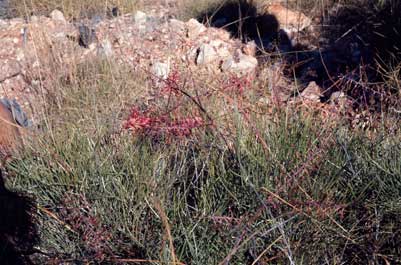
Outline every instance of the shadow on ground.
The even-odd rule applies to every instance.
[[[310,42],[306,45],[297,44],[294,47],[285,32],[279,29],[279,23],[273,15],[265,14],[259,14],[256,6],[248,1],[244,0],[237,1],[229,1],[219,6],[215,6],[199,15],[197,19],[207,25],[226,29],[230,32],[232,37],[240,38],[243,42],[255,41],[260,51],[259,55],[266,54],[258,57],[272,59],[278,51],[287,66],[285,71],[291,79],[295,76],[301,89],[306,86],[309,82],[314,81],[323,89],[323,100],[327,100],[334,91],[343,90],[355,100],[357,106],[370,100],[377,101],[381,93],[368,84],[384,81],[380,72],[391,70],[391,67],[401,62],[401,0],[387,0],[380,6],[376,0],[357,1],[353,4],[341,5],[334,5],[321,17],[322,25],[314,27],[319,30],[319,39],[310,38]],[[387,88],[386,93],[394,93],[391,88]]]
[[[213,6],[197,17],[197,20],[207,25],[214,27],[223,28],[230,32],[231,36],[242,40],[243,42],[254,41],[257,45],[265,50],[273,51],[277,43],[279,36],[279,23],[275,17],[275,16],[267,14],[258,14],[257,7],[253,4],[246,0],[239,0],[237,1],[227,1],[220,5]]]
[[[377,87],[370,84],[384,81],[382,73],[389,71],[401,62],[401,1],[386,1],[382,6],[378,6],[377,1],[369,0],[363,4],[345,5],[334,6],[329,12],[327,18],[323,20],[324,26],[321,30],[319,43],[315,44],[320,50],[304,52],[300,49],[293,49],[298,53],[290,59],[292,63],[297,63],[301,67],[295,68],[296,76],[304,83],[315,81],[326,90],[326,96],[335,91],[343,90],[354,99],[357,105],[367,104],[369,100],[378,101],[384,91],[378,91]],[[395,93],[388,86],[386,93]],[[307,64],[300,63],[308,60]]]
[[[5,187],[3,179],[0,171],[0,265],[16,265],[33,264],[28,257],[29,255],[33,253],[33,248],[38,242],[38,234],[33,215],[35,208],[33,200],[26,196],[10,191]]]

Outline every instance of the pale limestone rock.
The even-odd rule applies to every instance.
[[[135,23],[140,24],[145,24],[148,18],[147,14],[141,11],[136,11],[134,15],[134,19]]]
[[[329,100],[330,104],[335,105],[339,105],[341,107],[345,107],[347,104],[348,100],[347,96],[344,92],[340,91],[338,91],[333,93],[332,93]]]
[[[248,42],[243,46],[242,51],[245,55],[254,56],[256,55],[257,46],[255,42],[256,41],[252,41]]]
[[[308,84],[308,85],[302,92],[300,95],[302,99],[318,102],[320,102],[320,100],[321,96],[322,96],[320,87],[317,85],[315,81],[313,81]]]
[[[56,9],[54,10],[50,13],[50,17],[55,21],[66,23],[66,20],[63,13],[59,10]]]
[[[201,34],[207,30],[205,26],[201,23],[199,22],[195,19],[190,19],[186,24],[188,32],[187,33],[188,37],[192,39],[197,37]]]
[[[113,51],[111,43],[109,40],[110,39],[105,39],[103,40],[102,40],[98,47],[97,54],[100,56],[105,57],[107,58],[112,56],[113,55]]]
[[[33,23],[38,23],[39,21],[39,17],[34,15],[30,17],[30,22]]]
[[[226,43],[220,40],[214,40],[209,43],[201,45],[198,56],[195,62],[199,65],[209,64],[210,63],[217,62],[230,56],[230,53],[227,47]]]
[[[302,12],[296,11],[291,10],[279,3],[275,3],[269,4],[263,10],[268,13],[275,16],[280,25],[280,28],[284,30],[289,34],[290,34],[304,30],[312,24],[312,20],[304,14]]]
[[[169,22],[170,29],[178,34],[183,35],[185,34],[185,23],[179,20],[175,19],[170,19]]]
[[[258,62],[256,58],[255,57],[243,54],[241,51],[236,51],[236,55],[235,53],[234,56],[231,56],[224,61],[222,65],[222,70],[226,72],[232,72],[238,74],[246,74],[251,72],[255,70],[258,64]]]
[[[165,80],[168,78],[170,71],[170,64],[169,62],[165,63],[161,62],[157,62],[153,64],[151,68],[151,73],[156,77],[160,79]]]

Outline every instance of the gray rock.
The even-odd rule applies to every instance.
[[[83,47],[88,48],[90,44],[94,42],[96,39],[96,34],[94,29],[92,29],[85,25],[81,25],[78,27],[79,33],[79,45]]]
[[[6,0],[0,0],[0,18],[6,18],[9,12],[9,10],[8,1]]]
[[[95,26],[104,20],[104,17],[100,15],[94,15],[91,20],[91,25],[94,26]]]
[[[7,107],[7,109],[11,112],[14,119],[17,123],[18,124],[23,127],[28,127],[32,125],[31,121],[29,120],[24,112],[21,108],[17,101],[15,99],[11,100],[7,98],[2,98],[0,101],[3,105]]]

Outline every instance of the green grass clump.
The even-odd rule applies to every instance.
[[[232,137],[227,139],[208,133],[201,137],[174,139],[165,142],[143,135],[134,136],[120,128],[123,120],[127,117],[130,104],[143,96],[148,82],[140,75],[106,61],[80,66],[74,75],[76,79],[61,80],[57,87],[56,100],[50,101],[42,130],[19,159],[12,161],[7,168],[10,178],[8,185],[17,190],[24,191],[36,197],[38,208],[38,222],[41,233],[41,250],[49,255],[36,257],[41,262],[92,262],[114,264],[137,260],[152,260],[152,264],[258,264],[320,264],[324,263],[377,264],[400,261],[401,253],[401,157],[400,132],[379,131],[371,138],[366,133],[353,131],[346,125],[339,123],[329,125],[320,118],[292,107],[277,110],[267,119],[255,114],[244,118],[241,111],[232,111]]]

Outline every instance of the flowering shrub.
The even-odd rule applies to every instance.
[[[191,135],[194,128],[195,129],[204,126],[205,124],[202,118],[198,116],[191,118],[173,119],[165,115],[161,116],[153,116],[147,111],[143,112],[139,111],[135,106],[131,112],[130,116],[125,122],[123,126],[125,129],[129,129],[136,133],[140,133],[154,135],[163,135],[173,136],[186,137]]]
[[[123,128],[130,130],[134,133],[155,136],[176,137],[174,138],[188,137],[192,135],[195,129],[203,128],[216,124],[211,114],[218,114],[220,118],[222,113],[219,106],[223,104],[235,97],[240,97],[239,103],[246,97],[244,92],[250,90],[252,83],[252,76],[241,76],[233,75],[219,79],[213,80],[213,85],[220,89],[211,89],[209,84],[197,83],[191,75],[187,78],[182,78],[182,73],[175,68],[161,84],[155,85],[151,95],[147,98],[150,103],[143,108],[136,105],[132,107],[130,114],[123,124]],[[207,110],[202,106],[208,106],[209,110]],[[202,116],[208,118],[206,122]],[[188,87],[188,81],[192,81]]]
[[[188,107],[187,102],[183,96],[184,92],[180,89],[181,76],[179,71],[173,70],[169,75],[167,79],[163,81],[164,83],[153,98],[155,103],[147,107],[147,111],[142,111],[136,106],[132,107],[130,114],[126,121],[122,124],[124,129],[128,129],[137,134],[142,134],[154,136],[181,137],[189,137],[195,129],[203,127],[207,125],[201,116],[197,112],[184,107]],[[158,105],[162,105],[163,100],[167,101],[166,107],[168,110],[161,109]],[[185,115],[181,114],[185,111]]]

